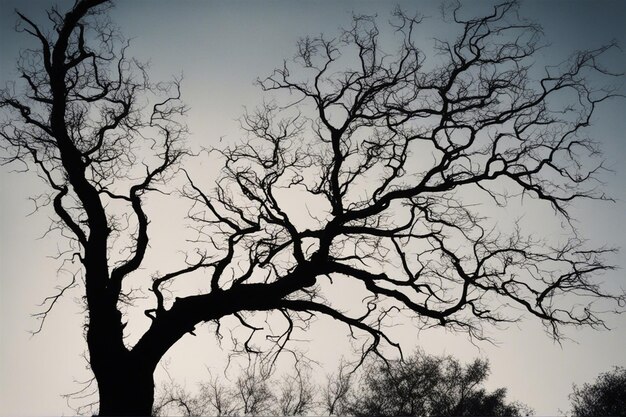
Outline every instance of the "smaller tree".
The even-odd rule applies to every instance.
[[[569,396],[572,408],[571,414],[575,416],[626,416],[626,368],[622,367],[615,367],[613,370],[600,374],[596,379],[595,383],[586,383],[579,387],[575,384],[573,386],[573,392]]]
[[[487,360],[477,359],[467,365],[450,356],[433,356],[418,352],[404,361],[374,362],[365,366],[362,375],[355,384],[350,384],[350,389],[343,392],[343,398],[339,398],[334,401],[334,412],[340,414],[363,416],[394,416],[398,415],[413,416],[459,416],[490,415],[494,416],[527,415],[533,411],[525,405],[517,402],[507,402],[505,387],[489,392],[482,386],[489,374],[489,364]]]
[[[352,364],[345,362],[340,365],[336,373],[328,376],[327,385],[323,388],[312,382],[310,368],[297,361],[292,372],[283,374],[280,378],[256,365],[244,369],[231,384],[226,383],[218,377],[210,376],[209,380],[200,384],[198,392],[194,394],[174,383],[162,387],[156,400],[153,412],[156,416],[173,415],[195,416],[200,415],[235,416],[244,415],[276,415],[287,416],[312,414],[316,415],[385,416],[470,416],[485,415],[496,416],[529,415],[533,410],[519,402],[507,402],[505,387],[489,392],[482,386],[489,374],[489,362],[478,358],[466,366],[451,356],[433,356],[419,351],[405,361],[385,361],[381,359],[365,363],[363,367],[355,371]]]
[[[316,401],[314,397],[315,387],[311,380],[309,370],[297,362],[293,372],[278,377],[257,364],[253,364],[242,370],[235,380],[229,384],[218,377],[210,376],[208,380],[200,384],[196,394],[173,382],[163,386],[157,396],[153,410],[153,414],[157,416],[175,415],[192,416],[200,416],[211,415],[218,416],[279,415],[286,416],[312,414],[316,405]]]

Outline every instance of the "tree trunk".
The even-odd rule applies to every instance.
[[[151,416],[154,398],[154,387],[153,376],[151,372],[133,372],[133,369],[127,369],[120,372],[112,372],[98,381],[100,401],[99,416]]]
[[[121,321],[121,313],[113,307],[106,308],[101,305],[93,305],[90,314],[90,321],[87,336],[90,358],[90,364],[98,385],[99,403],[99,416],[151,416],[154,397],[154,386],[153,373],[156,366],[156,362],[148,360],[144,357],[128,350],[123,341],[123,325]]]
[[[153,369],[131,361],[124,361],[99,371],[96,377],[98,383],[99,397],[99,416],[151,416],[154,399],[154,390]]]

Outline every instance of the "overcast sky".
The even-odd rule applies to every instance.
[[[235,141],[238,134],[236,118],[240,116],[244,106],[259,104],[263,97],[253,82],[257,77],[267,75],[295,52],[295,41],[302,35],[336,34],[339,27],[349,22],[352,13],[378,14],[383,24],[396,2],[358,1],[134,1],[119,3],[110,15],[126,36],[133,39],[131,53],[141,60],[150,60],[154,81],[184,74],[183,95],[190,108],[189,119],[192,146],[216,145],[220,137]],[[74,381],[90,378],[81,355],[86,349],[82,336],[83,315],[79,304],[80,290],[75,290],[58,305],[42,333],[32,339],[27,332],[38,326],[31,314],[37,312],[37,303],[70,278],[61,271],[57,274],[58,263],[49,257],[55,253],[56,242],[49,238],[40,239],[49,225],[46,211],[27,217],[34,205],[27,199],[43,190],[34,175],[11,173],[11,166],[0,169],[0,415],[44,415],[73,414],[61,396],[80,388]],[[567,397],[573,383],[583,383],[616,365],[626,366],[626,315],[606,319],[612,332],[571,329],[565,333],[573,340],[556,344],[544,333],[540,324],[531,319],[505,330],[490,329],[490,335],[498,341],[497,347],[489,344],[472,345],[465,336],[434,330],[405,336],[408,351],[418,345],[431,354],[452,354],[466,361],[478,356],[490,358],[492,369],[488,387],[508,387],[510,398],[527,403],[540,415],[552,415],[568,409]],[[607,193],[617,200],[615,204],[583,203],[575,208],[582,233],[597,245],[622,246],[623,250],[611,260],[622,268],[603,276],[610,288],[625,288],[626,248],[626,100],[616,100],[602,105],[594,119],[594,137],[601,141],[611,173],[604,175]],[[576,49],[593,48],[616,38],[626,49],[626,1],[523,1],[520,14],[540,23],[551,46],[538,55],[538,64],[556,64]],[[169,352],[165,361],[174,377],[190,386],[206,374],[203,366],[220,367],[214,339],[205,334],[196,338],[186,337]],[[26,38],[13,32],[15,8],[43,23],[42,11],[53,2],[0,0],[0,84],[15,78],[15,59]],[[418,10],[430,18],[420,33],[424,42],[430,42],[429,28],[442,32],[444,26],[428,22],[438,22],[437,2],[399,2],[405,10]],[[332,364],[340,352],[321,340],[326,332],[321,327],[312,330],[310,356]],[[612,54],[607,65],[626,72],[626,52]],[[485,10],[486,2],[468,2],[467,10]],[[61,11],[72,2],[60,2]]]

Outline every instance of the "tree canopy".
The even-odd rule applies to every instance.
[[[338,403],[338,415],[348,414],[359,416],[473,416],[480,415],[501,416],[528,415],[532,413],[531,409],[520,403],[506,401],[507,388],[499,388],[490,393],[482,386],[489,375],[489,364],[487,360],[477,359],[466,365],[461,364],[459,360],[449,356],[433,356],[418,352],[405,361],[380,362],[369,364],[361,375],[360,380],[353,383],[353,387]]]
[[[61,258],[84,289],[90,366],[98,384],[101,415],[150,414],[154,397],[153,373],[161,358],[177,341],[203,323],[214,323],[219,339],[224,320],[231,316],[250,332],[235,347],[251,356],[260,355],[270,365],[317,316],[327,316],[345,325],[360,347],[361,363],[370,354],[387,357],[386,347],[400,348],[386,329],[398,317],[409,317],[416,328],[443,326],[483,340],[483,325],[516,322],[523,312],[540,320],[556,340],[563,325],[602,327],[607,302],[623,303],[625,295],[608,293],[595,278],[613,267],[603,258],[611,249],[588,247],[571,223],[570,203],[580,199],[608,199],[596,185],[602,167],[596,143],[585,133],[599,104],[617,94],[588,80],[590,76],[614,76],[599,63],[612,44],[577,53],[560,65],[537,68],[536,54],[541,46],[541,28],[518,17],[515,2],[498,3],[485,17],[465,17],[459,5],[446,12],[458,31],[448,40],[436,40],[429,58],[415,33],[423,18],[397,8],[390,20],[392,36],[384,42],[375,16],[358,15],[335,37],[306,37],[297,42],[295,58],[257,82],[264,92],[276,98],[241,117],[245,138],[235,145],[211,149],[211,164],[222,164],[222,175],[210,185],[186,168],[186,160],[203,157],[188,149],[180,82],[152,83],[145,65],[127,56],[128,44],[109,21],[107,0],[79,0],[65,15],[55,8],[48,13],[49,29],[20,13],[21,30],[37,42],[38,48],[25,50],[18,64],[20,82],[0,92],[2,160],[35,171],[49,191],[35,201],[52,207],[56,216],[53,225],[69,243]],[[151,243],[150,196],[167,195],[189,208],[185,221],[194,231],[184,261],[174,270],[148,275],[143,273]],[[498,224],[474,206],[473,196],[489,200],[494,207],[507,207],[525,198],[550,207],[565,226],[564,239],[548,239],[529,234],[515,221]],[[151,292],[151,306],[144,311],[150,325],[131,346],[125,342],[125,308],[138,305],[135,282]],[[192,275],[203,279],[198,289],[176,293],[169,289]],[[42,323],[59,296],[62,289],[41,313]],[[263,328],[255,320],[259,315],[274,323]],[[336,288],[347,285],[355,289],[349,294]]]
[[[600,374],[593,383],[584,383],[581,387],[574,384],[572,394],[570,395],[571,407],[571,413],[575,416],[622,416],[626,415],[626,368],[622,367],[615,367],[613,370]]]

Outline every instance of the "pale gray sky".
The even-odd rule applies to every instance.
[[[378,14],[383,22],[396,2],[368,1],[135,1],[119,3],[110,15],[126,36],[133,39],[132,55],[151,62],[154,81],[184,73],[183,94],[190,108],[191,146],[216,145],[223,135],[227,141],[238,139],[237,121],[245,105],[252,107],[263,100],[259,89],[252,84],[256,77],[267,75],[293,53],[298,36],[334,33],[349,20],[352,13]],[[70,278],[61,271],[57,276],[58,263],[53,259],[57,244],[53,238],[38,239],[48,227],[49,210],[26,217],[33,207],[28,198],[43,190],[33,175],[10,173],[10,166],[0,171],[0,415],[44,415],[73,414],[60,396],[80,388],[74,381],[90,377],[81,355],[86,349],[82,336],[83,315],[76,299],[81,297],[80,290],[71,291],[51,315],[44,332],[31,339],[28,332],[37,326],[31,314],[38,311],[36,304]],[[626,366],[626,315],[607,319],[612,332],[571,329],[565,333],[574,340],[559,345],[552,342],[537,322],[529,318],[518,327],[489,331],[499,345],[480,344],[478,350],[465,337],[440,330],[423,331],[418,335],[402,330],[407,352],[417,345],[434,354],[449,353],[467,361],[476,356],[488,356],[493,367],[488,387],[507,386],[510,397],[532,406],[539,415],[552,415],[567,410],[571,383],[583,383],[615,365]],[[614,204],[585,203],[575,206],[581,230],[593,243],[625,248],[611,260],[622,268],[603,276],[610,288],[625,288],[626,212],[626,99],[603,104],[594,119],[594,135],[602,142],[608,165],[615,171],[604,176],[607,192],[618,200]],[[533,1],[522,2],[521,14],[541,24],[552,46],[537,56],[540,64],[558,63],[576,49],[592,48],[616,38],[626,49],[626,3],[619,1]],[[195,338],[187,336],[166,355],[172,375],[191,386],[206,374],[204,364],[217,369],[220,365],[214,339],[205,333]],[[11,31],[15,21],[14,7],[42,22],[42,11],[53,2],[0,0],[0,83],[13,79],[15,59],[25,39]],[[347,344],[336,336],[329,345],[327,335],[341,335],[342,329],[327,319],[311,329],[309,355],[332,366]],[[405,2],[399,2],[407,11],[417,9],[438,23],[437,2]],[[626,72],[626,53],[613,53],[609,65]],[[432,35],[428,30],[445,33],[445,26],[426,23],[423,32],[426,43]],[[485,2],[468,2],[468,7],[479,9],[489,5]],[[59,2],[62,11],[73,2]]]

